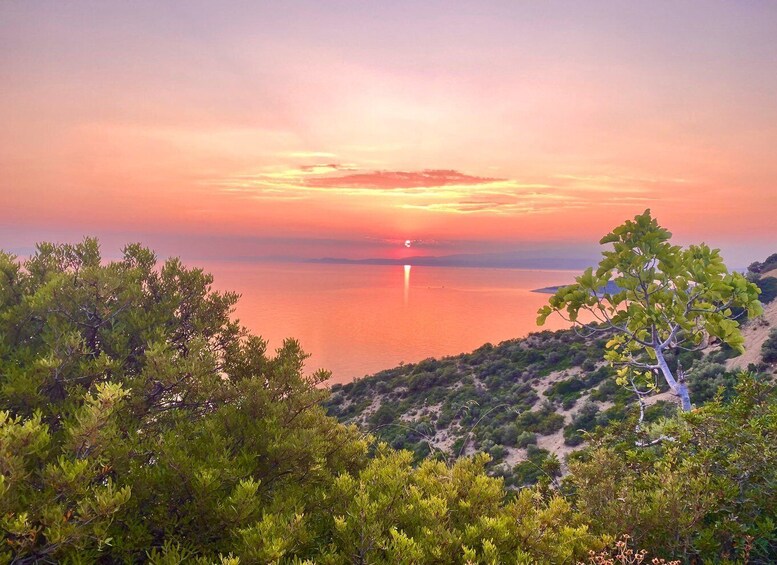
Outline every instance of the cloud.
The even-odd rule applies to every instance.
[[[323,173],[342,170],[353,170],[352,166],[342,164],[338,163],[318,163],[320,164],[308,165],[304,165],[299,168],[300,171],[306,173]]]
[[[490,184],[496,182],[505,181],[503,179],[475,176],[466,174],[453,170],[423,170],[421,171],[375,171],[336,176],[327,176],[308,178],[303,181],[306,186],[321,188],[394,189],[431,188],[449,186],[469,186]]]
[[[480,193],[477,197],[469,197],[463,194],[456,198],[443,199],[435,201],[417,202],[404,202],[400,207],[408,209],[418,209],[441,213],[458,214],[518,215],[580,208],[584,205],[579,199],[573,196],[538,192],[523,192],[516,184],[516,190],[512,193],[504,191],[488,191]]]
[[[317,200],[337,198],[367,198],[376,203],[375,197],[382,197],[380,206],[427,211],[433,213],[515,216],[585,208],[595,201],[598,205],[616,206],[649,202],[657,198],[676,199],[676,186],[687,181],[676,178],[664,179],[643,177],[638,175],[596,174],[582,175],[558,174],[548,177],[513,179],[474,175],[451,169],[395,170],[370,170],[351,164],[322,160],[311,164],[270,167],[259,173],[237,175],[213,181],[223,192],[263,201]]]
[[[636,175],[612,174],[556,174],[551,177],[558,180],[559,186],[572,190],[578,190],[593,193],[616,193],[621,195],[629,193],[639,193],[654,192],[658,189],[675,187],[690,183],[688,179],[673,177],[667,177]]]
[[[282,168],[278,167],[269,169],[261,173],[236,175],[226,178],[206,182],[211,185],[215,184],[221,191],[258,198],[282,198],[283,194],[299,196],[319,194],[351,196],[383,194],[387,196],[396,196],[465,199],[475,193],[488,193],[498,197],[502,195],[512,196],[517,189],[535,188],[531,185],[521,186],[511,180],[467,174],[454,170],[429,169],[417,171],[378,171],[360,170],[356,165],[332,162],[320,163]]]

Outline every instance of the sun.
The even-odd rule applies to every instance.
[[[412,241],[410,240],[405,240],[404,245],[406,248],[410,248],[412,244]]]

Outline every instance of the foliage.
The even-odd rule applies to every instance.
[[[599,423],[599,407],[594,403],[588,402],[577,412],[571,423],[564,428],[564,441],[566,445],[573,446],[580,445],[584,440],[584,434],[593,430]]]
[[[557,456],[544,449],[539,448],[535,445],[529,445],[527,449],[527,459],[516,464],[509,479],[511,484],[517,486],[523,486],[538,483],[542,485],[550,485],[561,473],[561,467]]]
[[[151,252],[137,245],[127,246],[120,261],[104,262],[95,239],[76,245],[40,245],[36,254],[24,262],[4,253],[0,257],[0,563],[64,562],[239,563],[346,563],[362,557],[376,562],[437,563],[494,562],[502,559],[569,562],[603,546],[606,539],[590,534],[582,517],[562,498],[530,490],[510,499],[501,480],[485,475],[486,456],[460,460],[454,466],[430,459],[415,469],[413,454],[381,446],[368,458],[369,438],[327,416],[320,405],[329,393],[317,386],[329,375],[323,372],[303,376],[305,354],[293,339],[269,356],[264,341],[244,330],[230,315],[238,296],[211,290],[212,277],[172,259],[160,265]],[[405,381],[405,386],[423,391],[429,374],[442,381],[451,375],[430,360]],[[467,421],[484,417],[478,405],[472,405]],[[529,384],[514,391],[533,403]],[[506,418],[501,425],[506,430],[515,425]],[[498,455],[501,447],[492,443],[491,451]]]
[[[516,421],[516,426],[521,430],[536,433],[542,435],[548,435],[557,431],[563,427],[564,417],[555,412],[550,404],[546,404],[536,411],[528,411],[521,414]]]
[[[525,338],[482,347],[470,354],[404,365],[343,385],[333,385],[331,396],[324,404],[330,414],[345,422],[355,422],[393,447],[408,449],[414,453],[417,461],[430,454],[450,458],[455,457],[469,450],[488,452],[494,460],[488,467],[491,471],[503,456],[537,443],[537,436],[554,434],[564,426],[564,417],[556,412],[579,398],[612,373],[609,368],[597,366],[591,359],[603,355],[604,338],[585,339],[566,331],[534,333]],[[562,379],[545,393],[546,401],[539,405],[535,386],[547,375],[575,369],[579,376]],[[524,473],[515,477],[501,472],[509,485],[523,484]]]
[[[762,361],[766,363],[777,363],[777,329],[772,329],[768,338],[762,345]]]
[[[647,412],[646,421],[677,438],[675,443],[635,452],[620,433],[595,431],[599,425],[617,426],[627,415],[626,399],[607,389],[610,370],[594,364],[605,342],[567,332],[545,332],[477,350],[471,354],[400,367],[329,391],[319,387],[328,373],[304,374],[305,352],[291,339],[270,355],[263,340],[246,332],[231,315],[238,296],[214,291],[210,275],[171,259],[159,265],[154,254],[138,245],[127,246],[120,261],[104,262],[94,239],[75,245],[42,245],[26,262],[0,253],[0,563],[69,562],[219,563],[226,565],[258,563],[572,563],[602,549],[625,531],[643,546],[677,556],[750,556],[757,564],[775,558],[774,507],[775,392],[765,384],[746,379],[735,394],[721,365],[696,359],[700,382],[724,386],[709,406],[673,421],[660,405]],[[562,466],[557,456],[537,446],[539,436],[560,432],[564,419],[558,408],[580,401],[569,425],[602,437],[594,448],[576,457],[566,499],[553,489]],[[412,451],[398,451],[327,415],[321,406],[343,418],[380,427],[375,432]],[[554,380],[541,404],[533,387],[550,374]],[[512,468],[500,458],[524,449],[525,459]],[[454,449],[441,456],[433,440],[446,437]],[[595,394],[616,402],[606,409],[595,404]],[[701,398],[713,394],[692,381],[691,388]],[[448,461],[473,447],[485,453]]]
[[[591,535],[581,518],[564,499],[554,496],[547,498],[538,491],[526,488],[505,505],[501,480],[487,477],[483,473],[487,457],[460,459],[452,467],[438,461],[426,460],[416,470],[411,466],[412,458],[408,452],[390,452],[384,448],[358,476],[340,476],[334,489],[326,551],[315,560],[319,563],[342,563],[345,556],[351,563],[453,563],[532,562],[555,563],[570,562],[585,555],[588,548],[603,546],[603,540]]]
[[[751,264],[748,268],[748,272],[755,274],[759,274],[766,273],[772,270],[777,269],[777,253],[774,253],[762,262],[755,262]]]
[[[289,340],[270,358],[261,339],[249,335],[229,316],[238,296],[211,290],[212,278],[198,269],[186,269],[174,258],[159,266],[153,253],[135,244],[125,248],[122,260],[104,264],[95,239],[76,245],[43,245],[25,262],[0,253],[0,498],[5,559],[21,561],[111,558],[117,560],[137,560],[154,548],[168,547],[211,556],[234,549],[243,531],[275,508],[306,508],[309,491],[332,484],[338,474],[360,468],[365,462],[366,444],[355,429],[345,428],[326,416],[318,406],[326,393],[315,387],[327,374],[301,375],[305,355],[294,340]]]
[[[663,429],[677,439],[649,449],[633,449],[633,442],[624,440],[619,433],[602,439],[582,457],[571,463],[571,473],[565,485],[574,495],[577,507],[590,519],[595,532],[617,535],[624,532],[633,537],[636,543],[652,552],[686,560],[694,557],[712,561],[722,557],[741,559],[747,550],[751,563],[771,563],[777,558],[777,502],[773,495],[777,472],[773,462],[777,452],[777,393],[774,385],[744,376],[732,401],[727,404],[719,397],[702,408],[662,424]]]
[[[751,318],[763,311],[758,298],[759,288],[740,274],[728,272],[719,253],[704,244],[692,245],[685,249],[669,244],[671,233],[659,225],[647,210],[602,237],[601,244],[612,244],[612,249],[605,251],[596,271],[590,268],[577,278],[575,284],[560,288],[539,311],[538,323],[542,325],[552,312],[564,313],[571,322],[578,323],[581,311],[588,313],[598,323],[587,326],[593,331],[612,331],[615,335],[607,342],[605,358],[618,369],[619,383],[631,385],[637,392],[637,386],[656,388],[654,373],[660,371],[669,387],[682,399],[683,409],[690,410],[687,388],[681,375],[667,365],[666,353],[683,348],[702,348],[715,338],[741,352],[744,342],[732,309],[743,308]]]
[[[129,501],[131,486],[118,486],[111,475],[111,467],[105,455],[116,435],[114,414],[127,393],[117,384],[101,384],[96,387],[94,395],[86,394],[78,408],[56,434],[42,420],[41,412],[37,412],[28,419],[0,411],[0,495],[0,525],[4,533],[4,550],[8,550],[0,559],[9,560],[16,556],[32,555],[41,560],[59,557],[66,551],[83,553],[111,545],[109,529],[115,514]]]
[[[754,281],[761,291],[760,300],[763,304],[769,304],[777,298],[777,277],[773,276],[766,277],[759,277]]]
[[[736,372],[728,371],[725,366],[707,358],[694,362],[688,374],[689,390],[698,403],[703,403],[714,399],[716,395],[720,394],[724,400],[730,400],[734,395],[738,378]]]
[[[760,299],[763,304],[771,303],[777,296],[777,278],[775,275],[775,269],[777,269],[777,253],[771,255],[763,262],[754,262],[748,267],[747,278],[756,284],[761,291]]]

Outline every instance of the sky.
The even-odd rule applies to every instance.
[[[316,1],[252,2],[59,2],[4,0],[0,10],[0,248],[25,253],[37,240],[76,241],[85,235],[98,235],[109,250],[139,240],[165,253],[191,259],[282,257],[402,258],[411,255],[514,253],[528,257],[596,255],[601,235],[648,207],[681,244],[703,242],[721,248],[730,266],[744,266],[777,250],[777,3],[757,0],[746,2],[517,2]]]

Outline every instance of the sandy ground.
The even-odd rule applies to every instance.
[[[727,368],[732,369],[746,369],[750,363],[758,363],[761,359],[761,349],[763,344],[769,336],[771,330],[777,326],[777,299],[764,307],[764,315],[748,322],[742,327],[742,333],[745,339],[745,352],[738,357],[729,359],[726,364]]]
[[[644,400],[646,408],[655,404],[660,401],[664,401],[674,403],[680,405],[679,397],[670,391],[654,394],[647,396]],[[639,410],[636,407],[635,410]]]

